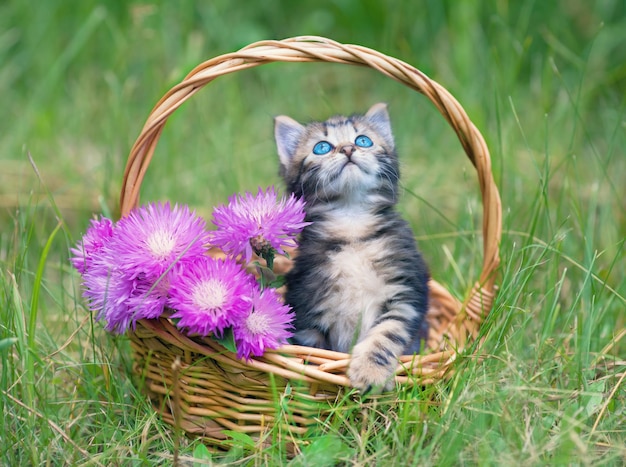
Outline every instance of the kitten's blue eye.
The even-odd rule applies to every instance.
[[[367,148],[373,146],[373,142],[372,141],[369,137],[364,135],[359,135],[355,140],[355,144],[360,147]]]
[[[313,153],[317,155],[323,155],[327,154],[331,151],[333,147],[329,142],[325,141],[321,141],[317,143],[316,143],[314,147],[313,148]]]

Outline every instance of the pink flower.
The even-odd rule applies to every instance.
[[[283,305],[279,295],[272,289],[262,291],[253,276],[247,273],[233,256],[218,260],[206,256],[209,236],[205,229],[205,222],[184,206],[157,203],[138,208],[115,224],[107,218],[93,220],[82,240],[71,251],[71,262],[83,277],[83,295],[98,321],[104,321],[107,330],[121,334],[134,327],[138,319],[158,319],[167,307],[173,310],[170,317],[190,334],[223,336],[225,329],[232,328],[239,359],[262,355],[266,349],[279,347],[290,337],[294,317],[289,306]],[[267,259],[269,268],[275,251],[283,253],[284,246],[296,246],[295,236],[309,223],[304,221],[304,202],[294,197],[277,199],[274,189],[270,187],[265,193],[260,189],[256,197],[249,193],[231,198],[229,205],[216,208],[214,212],[217,230],[213,235],[213,243],[232,255],[242,255],[249,261],[253,251]]]
[[[274,187],[269,187],[264,194],[260,187],[258,193],[255,197],[249,191],[242,195],[235,195],[229,198],[229,204],[216,207],[213,212],[213,223],[217,226],[217,230],[211,233],[211,243],[229,254],[235,256],[242,255],[248,263],[253,253],[262,254],[266,250],[272,248],[284,255],[283,247],[297,247],[296,236],[309,223],[304,221],[304,201],[292,194],[287,200],[284,196],[278,201]]]
[[[187,328],[189,333],[205,336],[214,333],[220,338],[225,328],[231,326],[245,315],[251,305],[249,296],[252,290],[257,287],[254,278],[243,270],[240,265],[230,258],[218,260],[203,256],[172,275],[169,306],[176,311],[170,318],[179,319],[178,326]]]
[[[87,230],[81,241],[78,242],[75,248],[70,249],[71,255],[70,260],[73,266],[82,274],[88,269],[93,260],[108,242],[113,235],[114,224],[109,218],[102,217],[99,219],[93,219],[90,221],[91,225]]]
[[[118,221],[115,234],[112,239],[110,249],[121,271],[133,278],[143,275],[147,279],[156,280],[174,267],[191,262],[204,255],[207,250],[208,234],[205,230],[205,221],[190,211],[188,207],[175,205],[172,210],[169,203],[158,203],[144,206],[132,211],[128,216]]]
[[[133,325],[136,320],[143,319],[155,319],[160,317],[165,309],[169,298],[169,282],[167,277],[155,281],[138,278],[134,279],[132,292],[127,301],[130,311],[133,317]]]
[[[118,271],[108,261],[97,257],[83,275],[83,295],[91,311],[95,313],[97,321],[106,321],[106,330],[122,333],[126,331],[130,325],[132,318],[127,301],[133,291],[133,282]]]
[[[122,334],[134,326],[137,320],[146,318],[151,319],[157,318],[163,313],[168,294],[167,283],[163,281],[148,281],[144,278],[132,278],[122,272],[109,257],[95,259],[83,276],[84,297],[87,301],[89,307],[96,315],[96,320],[106,322],[105,330]]]
[[[106,330],[121,333],[134,326],[139,319],[160,317],[168,301],[170,272],[205,255],[208,235],[205,222],[185,206],[170,208],[169,202],[163,205],[158,203],[136,209],[115,225],[108,219],[104,218],[100,221],[92,221],[92,225],[77,248],[72,249],[72,262],[83,275],[84,296],[91,310],[96,313],[96,319],[106,321]]]
[[[238,358],[250,359],[250,355],[257,356],[262,356],[266,349],[274,349],[287,342],[287,339],[293,335],[290,330],[293,326],[294,315],[288,305],[282,304],[280,297],[274,289],[266,289],[262,291],[255,289],[252,296],[252,306],[248,309],[247,316],[235,323],[233,327],[233,333],[237,350]]]

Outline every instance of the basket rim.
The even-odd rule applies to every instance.
[[[129,154],[125,169],[120,198],[120,209],[122,218],[139,204],[139,191],[162,131],[170,115],[197,92],[212,81],[220,76],[270,63],[327,62],[369,67],[427,97],[435,106],[455,132],[467,156],[476,170],[482,198],[483,216],[482,228],[483,238],[483,260],[481,273],[460,307],[460,311],[455,321],[457,326],[463,326],[462,322],[471,321],[465,328],[469,334],[475,334],[477,327],[491,309],[495,293],[496,271],[500,263],[499,250],[502,227],[501,200],[493,176],[489,151],[482,135],[470,119],[461,105],[445,88],[416,68],[403,61],[366,47],[358,45],[344,44],[320,36],[299,36],[280,40],[268,40],[255,42],[237,51],[214,57],[197,65],[181,82],[171,88],[156,104],[151,111]],[[463,347],[464,342],[460,342],[459,348]]]
[[[443,116],[455,132],[466,154],[476,169],[482,197],[483,213],[483,267],[477,283],[477,291],[493,292],[495,281],[495,271],[500,263],[499,250],[501,235],[501,205],[499,193],[492,174],[490,157],[486,142],[461,105],[445,88],[416,68],[405,62],[364,46],[344,44],[320,36],[299,36],[278,41],[270,40],[254,42],[238,51],[217,56],[198,65],[178,84],[171,88],[154,106],[131,150],[125,170],[120,198],[121,215],[125,216],[138,204],[140,187],[162,131],[170,115],[188,99],[216,78],[223,75],[273,62],[329,62],[370,67],[426,96]]]

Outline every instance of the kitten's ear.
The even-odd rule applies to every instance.
[[[389,115],[386,103],[377,103],[370,108],[365,115],[369,121],[374,127],[380,135],[384,138],[386,142],[392,146],[394,146],[394,142]]]
[[[298,144],[304,133],[305,127],[291,118],[286,116],[277,116],[274,120],[274,129],[275,137],[279,158],[282,165],[286,168],[290,166],[298,146]]]

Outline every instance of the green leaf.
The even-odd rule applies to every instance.
[[[335,436],[327,435],[317,439],[303,450],[301,454],[292,460],[289,464],[291,467],[314,465],[318,467],[338,465],[340,459],[349,456],[351,449],[338,438]]]
[[[272,281],[276,280],[276,275],[273,270],[265,266],[257,265],[257,270],[260,277],[259,278],[262,289],[263,288],[270,284]]]
[[[7,338],[0,340],[0,351],[7,349],[16,343],[19,340],[15,337],[10,337],[12,338]]]
[[[235,441],[240,442],[243,447],[254,448],[256,444],[255,440],[247,434],[235,431],[229,430],[224,430],[223,433],[228,436]]]
[[[279,276],[278,276],[272,281],[267,285],[272,288],[279,288],[283,286],[286,282],[285,276],[281,275]]]
[[[590,383],[588,387],[589,394],[583,399],[585,405],[584,410],[586,415],[590,417],[600,409],[604,401],[605,382],[604,380],[601,380]]]
[[[210,452],[206,446],[202,443],[198,443],[195,447],[193,451],[193,455],[194,459],[205,461],[212,461],[212,456]],[[207,465],[204,463],[198,463],[194,462],[194,466]]]
[[[218,343],[224,347],[229,351],[235,353],[237,352],[237,348],[234,340],[234,336],[232,331],[232,327],[230,327],[225,329],[222,337],[220,338],[214,335],[212,336]]]

